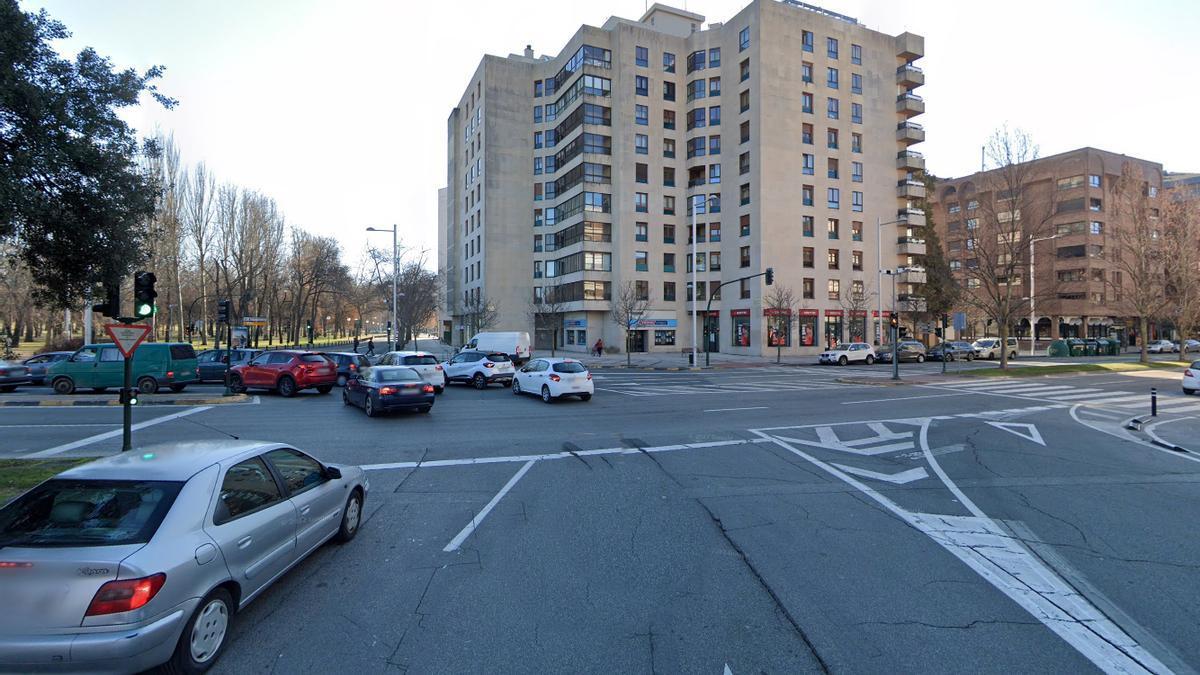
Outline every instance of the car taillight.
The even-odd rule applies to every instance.
[[[174,377],[174,373],[173,371],[169,371],[166,373],[166,377],[169,379]]]
[[[483,364],[485,368],[491,368],[495,366],[495,364],[491,362],[487,362]]]
[[[434,370],[441,371],[443,370],[443,367],[440,365],[436,365]]]
[[[353,371],[357,370],[357,365],[355,364],[350,364],[349,367],[350,370]]]
[[[160,573],[151,576],[135,579],[110,581],[106,583],[97,591],[84,616],[94,616],[131,611],[143,607],[155,596],[165,583],[166,574]]]
[[[549,377],[550,380],[555,382],[559,382],[561,381],[561,377],[559,375],[555,374],[551,374]]]
[[[1189,369],[1185,369],[1184,375],[1187,377],[1194,377],[1194,376],[1193,372]]]
[[[423,394],[424,393],[434,393],[434,387],[431,385],[427,384],[422,387]]]
[[[380,395],[387,395],[394,394],[398,391],[397,388],[388,386],[389,387],[382,387],[379,391]]]
[[[586,376],[586,379],[590,380],[592,379],[592,375],[589,371]]]

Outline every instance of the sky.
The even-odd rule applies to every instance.
[[[368,242],[385,247],[387,235],[370,235],[364,228],[398,225],[402,242],[413,255],[425,248],[436,265],[437,190],[446,183],[446,119],[483,55],[519,53],[530,43],[538,54],[556,54],[581,24],[601,25],[611,14],[637,20],[646,8],[646,0],[439,0],[421,3],[397,0],[205,0],[20,0],[24,10],[45,9],[75,34],[57,47],[68,53],[89,45],[121,67],[167,66],[158,88],[180,102],[171,112],[148,100],[127,117],[143,134],[173,133],[186,163],[205,162],[219,179],[273,196],[290,224],[340,239],[348,260],[356,260]],[[1008,0],[1002,3],[956,0],[811,0],[815,4],[856,18],[867,27],[893,34],[908,30],[924,36],[926,85],[918,91],[926,100],[924,153],[928,170],[939,176],[957,176],[978,170],[981,144],[1001,124],[1030,131],[1044,156],[1088,145],[1161,162],[1167,171],[1200,171],[1200,86],[1200,3],[1195,0]],[[679,0],[714,23],[732,18],[749,0]]]

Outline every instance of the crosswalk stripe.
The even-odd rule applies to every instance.
[[[985,381],[983,382],[957,383],[945,385],[948,387],[959,389],[968,389],[992,387],[998,386],[996,381]],[[1007,380],[1000,383],[1000,386],[1012,384],[1012,380]]]
[[[1059,394],[1052,396],[1057,400],[1062,400],[1066,401],[1073,400],[1095,398],[1098,392],[1104,392],[1100,389],[1079,389],[1072,393]]]
[[[1085,403],[1100,405],[1118,405],[1126,402],[1145,401],[1148,405],[1148,396],[1144,395],[1130,395],[1126,392],[1113,392],[1114,395],[1119,394],[1119,396],[1099,397],[1088,401]]]
[[[1059,393],[1064,393],[1078,389],[1076,387],[1068,386],[1051,386],[1040,385],[1036,386],[1032,386],[1001,388],[994,389],[982,393],[990,393],[1020,395],[1037,395]]]

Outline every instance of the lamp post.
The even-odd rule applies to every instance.
[[[877,216],[877,306],[876,329],[877,339],[882,340],[883,333],[882,328],[882,277],[884,273],[882,266],[882,236],[881,238],[882,227],[897,224],[907,224],[907,219],[903,218],[882,223]]]
[[[398,255],[397,226],[394,225],[390,228],[381,228],[369,227],[365,229],[370,232],[391,232],[393,240],[393,257],[392,302],[392,317],[391,322],[393,331],[398,330],[397,311],[397,301]],[[391,334],[389,331],[389,343],[391,339]]]
[[[898,346],[898,328],[891,328],[890,332],[892,352],[892,380],[896,381],[900,380],[899,369]],[[898,321],[898,317],[896,303],[896,277],[900,274],[907,272],[909,268],[899,267],[897,269],[883,272],[892,277],[892,317]]]
[[[697,279],[698,265],[697,248],[698,240],[697,223],[698,207],[697,196],[704,204],[707,213],[709,203],[714,199],[703,195],[694,195],[691,201],[692,216],[689,237],[691,241],[691,258],[690,262],[692,282],[692,341],[690,361],[690,365],[694,368],[698,366],[697,359],[698,348],[697,344],[698,334],[697,324],[698,320],[698,283]],[[706,310],[705,323],[705,339],[707,339],[707,312]],[[708,349],[706,340],[705,344],[706,362],[707,367],[707,355]]]
[[[1052,236],[1032,239],[1030,243],[1029,257],[1030,275],[1030,291],[1029,295],[1030,301],[1030,327],[1031,331],[1030,336],[1031,341],[1030,350],[1030,356],[1034,357],[1036,353],[1035,281],[1034,262],[1035,247],[1034,246],[1037,242],[1055,239],[1061,236],[1056,234]]]

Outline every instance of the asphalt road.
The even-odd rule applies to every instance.
[[[452,386],[429,413],[369,419],[334,395],[260,396],[254,403],[203,408],[145,407],[137,411],[136,445],[233,435],[290,442],[330,462],[366,464],[373,487],[360,536],[348,546],[327,546],[301,564],[237,617],[227,652],[215,672],[745,672],[1194,672],[1200,665],[1200,544],[1193,535],[1200,506],[1200,456],[1160,447],[1197,438],[1200,397],[1183,397],[1176,373],[1113,374],[992,381],[952,379],[924,386],[881,386],[889,373],[876,368],[768,368],[696,373],[598,371],[594,399],[544,404],[497,387],[484,391]],[[119,409],[0,408],[2,456],[85,456],[119,451],[119,434]],[[1128,419],[1149,414],[1149,387],[1160,389],[1160,413],[1142,433],[1123,429]],[[852,373],[881,380],[879,386],[837,382]]]

